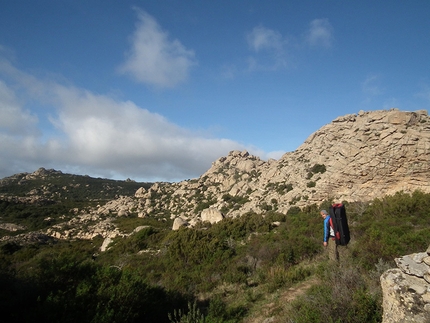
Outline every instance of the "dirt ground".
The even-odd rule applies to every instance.
[[[284,319],[276,318],[282,316],[282,310],[285,306],[287,304],[305,293],[309,288],[318,283],[317,277],[312,277],[294,286],[283,292],[274,300],[264,305],[258,315],[245,319],[243,323],[285,323]]]

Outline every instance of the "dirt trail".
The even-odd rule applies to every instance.
[[[285,303],[289,302],[293,300],[299,296],[304,294],[309,288],[318,283],[318,279],[316,277],[312,277],[312,278],[300,283],[297,285],[288,289],[281,297]]]
[[[302,295],[310,288],[314,285],[318,283],[318,279],[316,277],[312,277],[292,287],[281,293],[277,299],[272,302],[265,304],[261,309],[260,313],[257,315],[246,319],[241,323],[274,323],[281,322],[276,319],[276,313],[282,312],[281,308],[298,297]]]

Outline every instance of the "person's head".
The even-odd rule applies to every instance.
[[[325,219],[326,218],[328,214],[326,210],[321,210],[320,213],[323,219]]]

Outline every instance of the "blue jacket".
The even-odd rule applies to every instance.
[[[324,220],[324,242],[328,242],[328,240],[330,237],[334,237],[334,231],[332,227],[331,229],[330,222],[330,217],[328,214],[327,216]]]

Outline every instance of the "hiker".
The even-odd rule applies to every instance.
[[[339,255],[336,242],[335,239],[335,235],[330,215],[328,214],[326,210],[321,210],[320,214],[324,220],[324,236],[323,243],[324,247],[328,247],[328,252],[330,261],[331,260],[338,261],[339,259]]]

